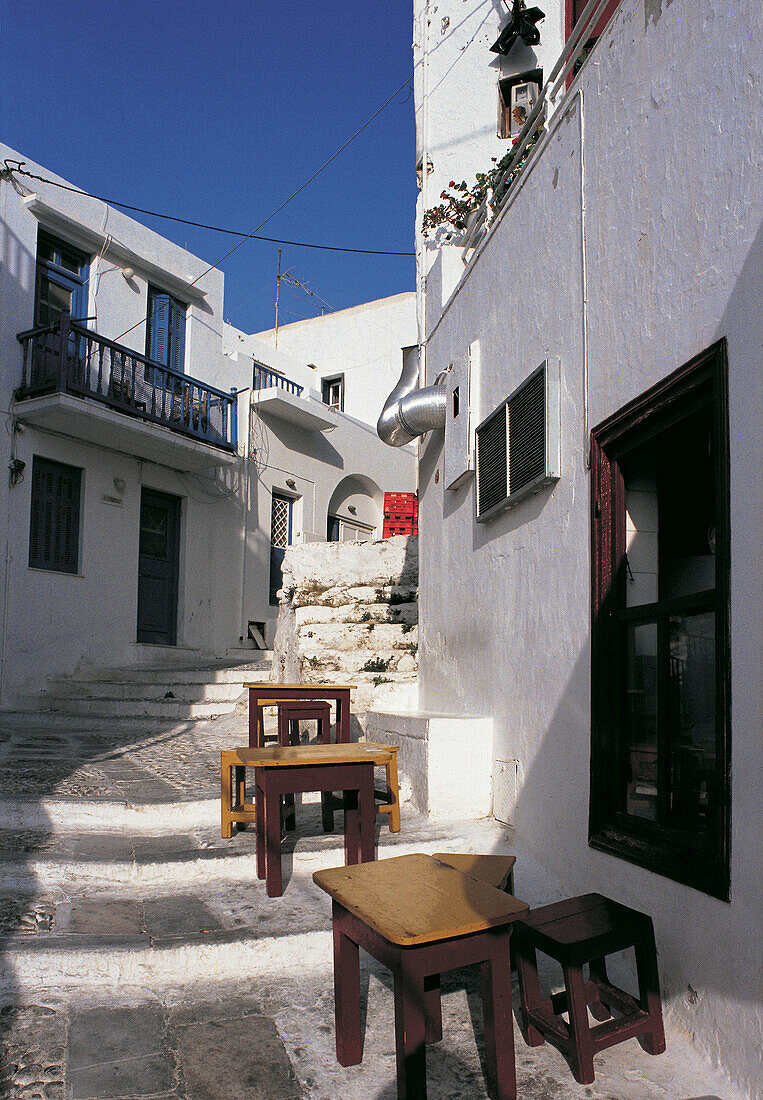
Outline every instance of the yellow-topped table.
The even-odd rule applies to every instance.
[[[496,1100],[512,1100],[516,1097],[509,941],[512,922],[527,914],[529,905],[430,856],[415,853],[354,866],[316,871],[312,879],[333,898],[336,1047],[338,1060],[344,1067],[360,1063],[362,1056],[360,1017],[359,952],[360,946],[392,971],[394,982],[398,1100],[423,1100],[426,1096],[425,1044],[442,1038],[440,973],[473,963],[481,966],[488,1092]]]

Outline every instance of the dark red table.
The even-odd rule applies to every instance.
[[[280,701],[303,700],[323,700],[334,701],[336,705],[336,730],[335,739],[337,743],[348,743],[350,739],[350,693],[356,685],[318,684],[303,683],[297,684],[250,683],[245,685],[249,693],[249,747],[261,747],[264,743],[264,725],[263,706],[272,705]]]

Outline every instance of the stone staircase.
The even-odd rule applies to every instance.
[[[268,652],[252,651],[252,657],[202,658],[197,657],[159,665],[82,670],[73,675],[50,680],[37,692],[16,699],[14,709],[24,712],[51,713],[69,717],[118,719],[151,718],[167,721],[210,719],[233,711],[247,683],[269,680],[272,669],[272,655]]]

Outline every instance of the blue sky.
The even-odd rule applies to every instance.
[[[218,3],[190,0],[167,4],[138,0],[43,0],[36,4],[0,0],[0,97],[3,141],[89,192],[200,222],[251,231],[289,196],[371,116],[412,71],[412,5],[410,0],[222,0]],[[413,100],[409,85],[325,171],[261,230],[271,237],[360,248],[412,251],[416,192]],[[335,309],[414,288],[415,264],[411,257],[358,256],[283,246],[282,266]],[[226,319],[248,332],[273,326],[278,245],[249,240],[221,265],[226,275]],[[132,215],[214,264],[236,243],[235,238],[138,215]],[[316,315],[315,302],[282,284],[280,323]]]

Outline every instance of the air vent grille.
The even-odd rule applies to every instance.
[[[509,495],[523,488],[545,473],[546,449],[545,414],[545,370],[534,374],[524,386],[508,402],[509,440],[508,457],[509,479]]]
[[[477,450],[477,506],[479,516],[493,508],[506,498],[508,485],[507,456],[507,408],[504,404],[476,430]]]
[[[484,521],[560,476],[559,431],[559,362],[542,363],[476,430],[477,520]]]

